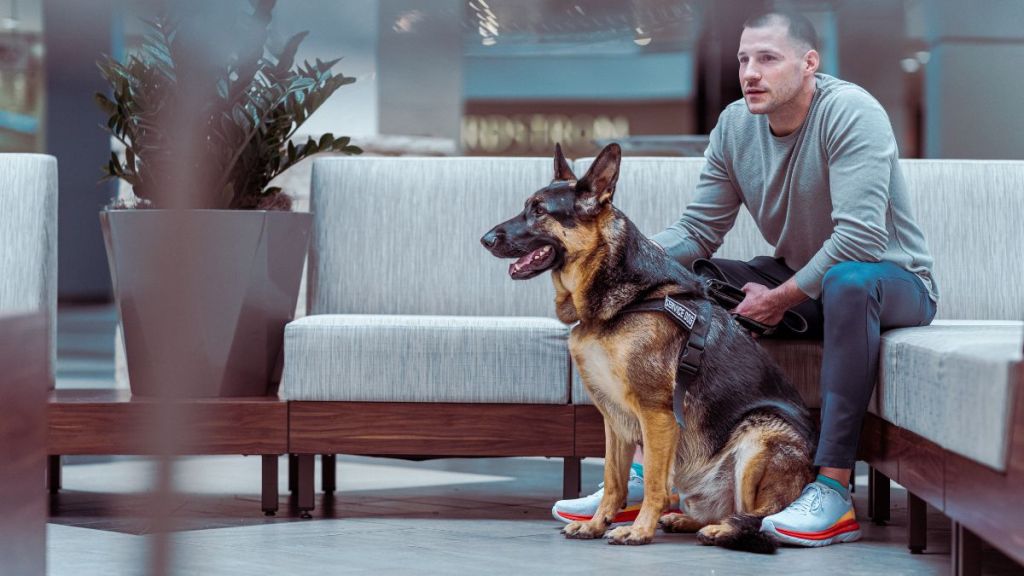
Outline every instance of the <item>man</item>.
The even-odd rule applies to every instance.
[[[670,255],[687,265],[714,254],[733,225],[741,204],[748,209],[765,239],[776,248],[774,258],[760,257],[748,263],[714,259],[713,267],[747,294],[735,312],[771,326],[779,324],[785,311],[793,307],[808,319],[809,333],[823,338],[821,433],[815,459],[820,474],[786,510],[765,518],[761,527],[787,544],[817,546],[860,539],[848,490],[861,427],[877,373],[881,330],[929,324],[935,313],[938,290],[931,276],[932,261],[922,234],[913,219],[892,128],[882,106],[860,87],[818,72],[817,36],[807,19],[796,14],[768,13],[746,21],[738,49],[739,72],[744,98],[723,110],[705,153],[706,162],[694,198],[678,222],[651,238]],[[587,499],[557,502],[553,511],[572,509],[579,513]],[[639,494],[631,482],[631,500]]]

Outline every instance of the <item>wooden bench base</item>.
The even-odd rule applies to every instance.
[[[399,403],[291,401],[289,405],[289,451],[298,456],[296,485],[299,509],[305,515],[314,508],[313,459],[317,453],[330,458],[335,454],[386,456],[449,457],[491,457],[540,456],[565,458],[567,470],[575,463],[577,476],[568,476],[563,491],[569,494],[579,494],[578,461],[574,456],[574,407],[569,405],[539,405],[435,403]],[[323,485],[333,487],[333,476],[324,478]]]
[[[133,398],[128,390],[53,390],[49,396],[47,448],[50,459],[47,483],[52,493],[60,489],[60,455],[227,455],[263,455],[262,509],[269,515],[278,510],[278,456],[288,452],[288,420],[287,403],[275,397],[243,398],[210,398],[161,401],[150,398]]]

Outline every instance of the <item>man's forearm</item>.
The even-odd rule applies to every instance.
[[[809,298],[798,286],[795,277],[789,278],[785,283],[769,291],[769,296],[772,300],[775,306],[783,310],[787,310],[801,303]]]

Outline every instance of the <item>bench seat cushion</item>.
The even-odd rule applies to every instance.
[[[1021,363],[1024,346],[1024,323],[1012,321],[974,321],[940,320],[927,327],[891,330],[883,334],[878,396],[886,407],[885,419],[936,443],[944,448],[1000,471],[1005,471],[1017,384],[1015,363]]]
[[[285,331],[285,362],[280,394],[289,400],[565,404],[569,401],[568,384],[569,380],[568,327],[552,318],[388,315],[324,315],[308,316],[289,323]]]

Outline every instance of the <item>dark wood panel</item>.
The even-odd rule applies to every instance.
[[[41,315],[0,317],[0,404],[5,412],[0,418],[0,535],[0,554],[3,564],[0,572],[12,574],[45,574],[45,550],[47,499],[44,478],[47,464],[45,418],[47,392],[51,383],[49,379],[49,342],[46,318]]]
[[[1008,466],[1006,473],[1001,473],[956,454],[946,451],[946,514],[1018,562],[1024,563],[1024,369],[1018,364],[1016,371],[1015,405],[1012,416]]]
[[[899,429],[893,425],[886,423],[889,427],[898,432],[901,445],[900,449],[898,482],[905,487],[912,486],[911,492],[939,510],[945,510],[945,450],[936,444],[912,432]]]
[[[589,405],[575,405],[575,456],[580,457],[605,457],[605,437],[603,416],[595,406]]]
[[[274,397],[246,398],[204,398],[161,402],[151,398],[134,398],[126,390],[59,390],[51,393],[48,411],[48,450],[50,454],[152,454],[168,448],[177,454],[281,454],[287,452],[287,403]],[[153,437],[159,430],[156,422],[173,416],[174,438]]]
[[[391,455],[450,456],[572,456],[573,406],[562,405],[336,402],[309,402],[295,401],[289,403],[289,452],[311,454],[323,453]]]

